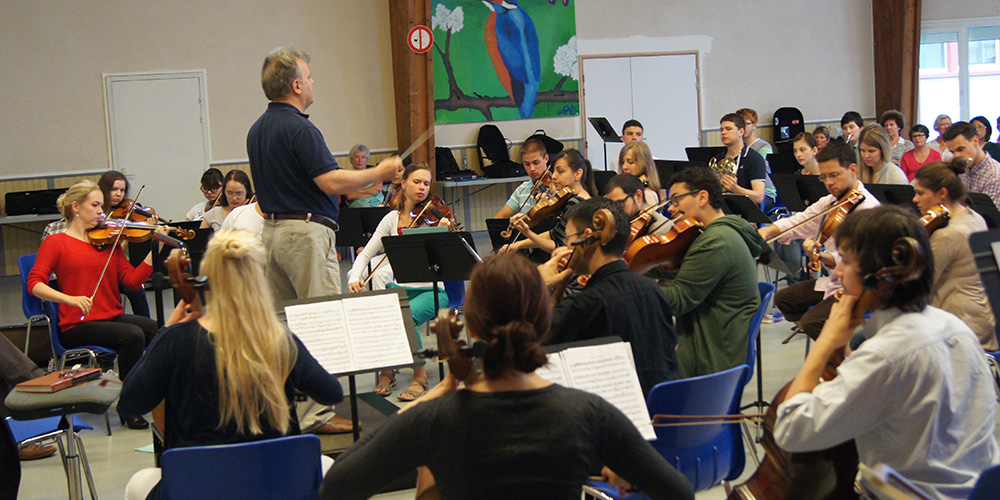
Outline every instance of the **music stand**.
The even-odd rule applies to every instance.
[[[985,220],[989,229],[1000,228],[1000,213],[991,198],[987,194],[972,192],[967,193],[968,206],[981,215]]]
[[[771,179],[777,191],[778,195],[785,204],[786,208],[792,212],[800,212],[805,210],[807,206],[803,200],[796,181],[797,175],[791,174],[783,174],[775,173],[771,175]]]
[[[668,187],[674,175],[684,169],[695,166],[692,162],[685,160],[669,160],[653,159],[657,169],[661,185],[664,188]]]
[[[623,143],[622,139],[615,129],[605,117],[590,117],[588,119],[603,141],[604,151],[604,170],[608,170],[607,155],[607,143],[611,142],[618,143]]]
[[[729,214],[733,214],[738,215],[751,223],[760,224],[769,224],[773,222],[761,209],[760,205],[752,201],[747,195],[727,193],[722,196],[724,202],[723,211]]]
[[[727,149],[725,146],[710,146],[708,147],[686,147],[685,152],[690,162],[700,166],[707,166],[710,160],[720,154],[724,153]]]
[[[866,184],[865,188],[882,203],[910,207],[917,211],[919,211],[913,201],[915,194],[914,188],[910,185],[890,184],[873,184]]]
[[[807,175],[799,175],[794,178],[802,200],[807,206],[830,194],[823,182],[819,180],[819,176]]]
[[[1000,324],[1000,266],[998,266],[997,253],[993,246],[1000,241],[1000,229],[992,229],[988,231],[971,234],[969,238],[971,250],[985,290],[994,315],[997,319],[998,324]]]
[[[775,174],[794,174],[802,168],[792,153],[773,153],[767,155],[766,159],[772,175]]]
[[[337,245],[350,248],[353,262],[356,248],[366,245],[384,216],[394,208],[390,207],[373,207],[355,208],[345,207],[340,209],[338,220],[339,230],[337,234]],[[371,265],[369,261],[369,275],[371,272]]]

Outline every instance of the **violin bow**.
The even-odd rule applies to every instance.
[[[807,223],[817,218],[822,217],[839,208],[850,201],[848,198],[849,195],[856,192],[863,197],[858,203],[863,202],[864,196],[859,190],[853,190],[847,194],[844,199],[838,201],[823,211],[813,215],[795,224],[764,241],[767,245],[775,241],[788,231],[789,231]]]
[[[107,259],[100,274],[94,289],[90,297],[91,304],[94,299],[105,274],[114,255],[114,250],[119,244],[125,229],[123,226],[119,231],[112,246]],[[136,206],[136,202],[144,189],[145,185],[142,185],[133,200],[133,202],[125,216],[124,220],[128,221],[132,213]],[[80,317],[81,321],[86,317],[86,313]]]
[[[419,136],[400,156],[403,160],[411,154],[432,136],[434,135],[435,131],[435,127],[433,124]]]
[[[384,254],[382,258],[378,263],[369,273],[369,274],[362,284],[362,288],[368,285],[368,284],[373,277],[376,270],[384,263],[387,258],[387,254]],[[412,228],[418,219],[419,220],[424,213],[431,204],[429,202],[424,205],[422,210],[418,214],[416,218],[415,216],[409,225],[408,225],[406,229]]]

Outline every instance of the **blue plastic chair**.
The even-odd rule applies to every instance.
[[[55,441],[65,468],[66,464],[66,456],[64,446],[61,438],[71,439],[75,440],[81,463],[87,480],[91,498],[97,498],[95,485],[83,441],[77,433],[81,430],[93,430],[93,428],[85,423],[75,415],[71,415],[73,426],[73,432],[71,436],[67,431],[66,426],[61,424],[63,417],[59,416],[47,417],[30,420],[16,420],[10,417],[5,418],[7,424],[10,429],[15,441],[21,446],[33,444],[39,444],[49,441]]]
[[[666,427],[660,426],[654,427],[657,437],[651,444],[670,463],[690,481],[696,492],[713,487],[725,480],[732,480],[739,477],[746,465],[740,424],[737,420],[731,423]],[[745,364],[718,373],[691,378],[658,383],[651,391],[646,402],[651,416],[660,414],[683,415],[738,415],[745,378],[751,370]],[[613,498],[618,498],[617,491],[603,483],[589,482],[591,486],[597,487]],[[627,498],[636,500],[648,498],[639,492]]]
[[[744,385],[750,381],[755,365],[757,373],[757,400],[749,406],[755,406],[762,407],[763,397],[761,355],[761,340],[759,335],[762,322],[769,304],[775,292],[775,286],[767,282],[759,282],[758,287],[760,298],[760,303],[756,312],[751,321],[748,334],[749,338],[747,358],[746,364],[750,368],[743,383]]]
[[[18,257],[18,264],[21,278],[22,288],[22,308],[25,315],[28,320],[24,352],[28,353],[32,325],[37,321],[47,318],[42,305],[42,301],[28,292],[27,285],[28,275],[34,266],[36,260],[37,254],[29,254]]]
[[[444,288],[447,294],[449,301],[446,307],[449,308],[458,308],[464,306],[465,288],[465,281],[444,281]]]
[[[160,483],[163,500],[184,499],[188,500],[211,499],[267,500],[274,499],[301,500],[316,500],[322,480],[320,458],[321,450],[319,437],[307,434],[236,444],[174,448],[164,452],[161,459],[162,478]]]
[[[967,500],[991,500],[995,499],[1000,491],[1000,465],[994,465],[984,470],[977,480],[973,489]]]

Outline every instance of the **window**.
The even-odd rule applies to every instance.
[[[982,115],[994,123],[1000,113],[1000,100],[995,97],[1000,94],[1000,61],[997,56],[1000,51],[1000,19],[959,22],[923,22],[920,44],[919,65],[919,99],[918,122],[931,128],[936,117],[940,114],[949,115],[953,121],[966,120]],[[932,132],[932,138],[937,136]]]

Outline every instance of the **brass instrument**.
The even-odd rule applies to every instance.
[[[735,176],[739,166],[736,160],[726,157],[721,160],[717,160],[714,156],[708,163],[708,167],[716,176],[721,182],[723,175],[727,174],[730,175]]]

